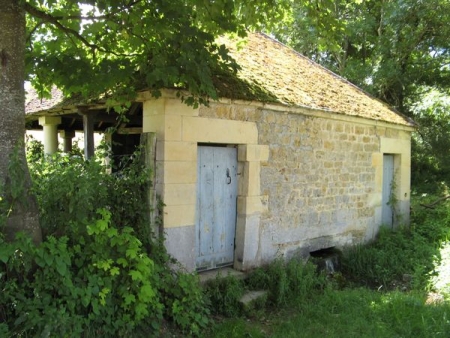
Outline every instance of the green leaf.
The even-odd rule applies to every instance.
[[[133,281],[135,281],[139,280],[139,281],[143,279],[142,276],[141,272],[136,270],[130,270],[129,275],[131,276]]]
[[[155,292],[153,288],[152,288],[150,284],[144,284],[140,289],[139,295],[139,299],[144,302],[148,302],[149,301],[155,296]]]
[[[64,261],[61,257],[56,257],[55,260],[56,264],[56,268],[58,272],[61,276],[65,276],[67,272],[67,266]]]
[[[118,267],[112,267],[110,270],[111,277],[112,276],[119,275],[120,273],[120,271]]]
[[[7,263],[9,259],[14,252],[14,248],[12,246],[5,243],[2,243],[0,246],[0,261],[4,262],[2,263]]]
[[[136,299],[134,295],[132,294],[126,294],[124,297],[124,302],[126,306],[127,304],[127,306],[131,304],[132,303],[134,303]]]
[[[116,262],[118,262],[116,263],[122,265],[122,267],[127,267],[129,265],[128,261],[124,258],[120,257],[122,258],[118,258]]]

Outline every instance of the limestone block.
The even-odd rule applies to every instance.
[[[172,205],[196,205],[196,184],[186,184],[182,183],[180,184],[157,184],[156,189],[161,192],[160,194],[164,202],[167,206]]]
[[[165,120],[163,115],[149,115],[145,116],[144,114],[143,119],[143,132],[154,132],[157,134],[157,138],[159,139],[163,139],[164,135],[164,130]]]
[[[232,106],[230,105],[216,105],[214,108],[214,116],[221,119],[233,119]]]
[[[365,134],[365,128],[361,126],[355,126],[355,134],[356,134],[360,135]]]
[[[192,142],[170,141],[165,142],[157,142],[157,153],[156,158],[157,160],[174,161],[197,161],[197,143]]]
[[[187,226],[195,224],[195,219],[196,207],[195,203],[190,205],[165,205],[163,213],[163,224],[164,228],[178,227],[183,226]]]
[[[194,109],[192,106],[188,106],[186,103],[182,102],[180,98],[176,98],[178,99],[166,99],[165,102],[165,114],[172,115],[179,115],[194,116],[198,116],[199,112],[199,109],[197,108]]]
[[[197,163],[193,161],[163,161],[160,166],[157,166],[157,175],[163,175],[163,181],[158,181],[158,183],[163,183],[167,184],[174,183],[182,183],[186,184],[191,183],[196,183],[197,177]]]
[[[165,99],[163,98],[159,98],[157,99],[153,98],[149,98],[143,102],[143,116],[145,121],[145,117],[157,115],[164,115],[165,113]]]
[[[237,209],[238,215],[249,215],[264,212],[265,208],[262,202],[262,196],[238,196],[237,201]]]
[[[410,152],[410,144],[409,140],[400,139],[394,138],[380,137],[380,152],[385,153],[399,154],[402,153],[409,154]]]
[[[182,118],[181,116],[173,115],[166,115],[164,121],[165,124],[164,129],[164,139],[167,141],[181,141],[182,133]]]
[[[372,166],[377,167],[381,167],[383,164],[383,153],[372,153]]]
[[[340,133],[344,132],[344,126],[342,122],[336,121],[334,123],[334,131]]]
[[[75,137],[75,131],[73,130],[62,130],[58,132],[60,133],[59,134],[61,138],[66,139],[71,139]]]
[[[251,122],[235,121],[220,119],[216,119],[196,117],[189,117],[185,116],[183,120],[183,127],[182,129],[183,141],[198,142],[205,142],[229,144],[258,144],[258,131],[255,123]]]
[[[269,146],[267,145],[254,145],[251,144],[247,145],[242,145],[238,147],[238,160],[241,161],[268,161],[269,157]]]
[[[402,166],[400,167],[399,180],[399,200],[409,200],[410,198],[410,192],[411,172],[411,168],[408,166]]]
[[[260,215],[246,216],[242,216],[238,215],[236,223],[236,238],[235,261],[235,268],[242,270],[246,270],[257,265],[259,260],[258,254],[260,246],[259,240],[260,234]]]
[[[255,196],[260,195],[260,189],[261,185],[260,176],[260,166],[259,162],[245,162],[242,168],[241,174],[239,180],[238,190],[238,194],[244,196]]]

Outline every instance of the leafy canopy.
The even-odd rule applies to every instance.
[[[75,1],[71,0],[30,0],[23,3],[27,16],[27,72],[29,79],[42,95],[48,94],[53,83],[67,93],[80,93],[87,97],[107,92],[129,96],[134,94],[136,89],[151,89],[156,96],[160,88],[182,88],[190,91],[189,103],[203,102],[206,97],[216,98],[212,77],[215,71],[236,71],[238,66],[228,55],[225,46],[219,46],[214,43],[216,36],[227,33],[235,33],[242,37],[250,27],[258,29],[281,18],[288,1],[268,0],[154,0],[150,1],[130,0]]]
[[[425,1],[411,0],[336,0],[310,0],[310,6],[294,5],[287,19],[275,29],[277,37],[286,42],[302,53],[329,68],[397,108],[404,113],[410,113],[410,107],[406,104],[420,91],[422,86],[433,86],[447,91],[450,87],[449,57],[450,43],[450,26],[447,24],[450,18],[450,2],[446,0],[429,0]]]

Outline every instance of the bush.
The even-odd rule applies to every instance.
[[[2,291],[3,319],[10,324],[10,330],[17,334],[44,334],[50,336],[78,336],[90,331],[95,335],[110,336],[127,336],[144,320],[153,324],[154,330],[160,321],[163,307],[157,294],[155,282],[153,262],[143,251],[141,243],[133,234],[130,228],[118,229],[110,226],[110,212],[100,209],[100,217],[94,222],[87,225],[87,236],[79,238],[79,243],[71,245],[66,236],[59,238],[50,236],[38,247],[34,246],[28,237],[20,236],[17,241],[10,243],[2,243],[1,250],[2,272],[0,281]]]
[[[448,207],[444,205],[433,211],[417,210],[413,216],[411,226],[398,229],[393,231],[386,228],[381,228],[377,238],[373,243],[348,248],[343,251],[341,265],[344,273],[357,283],[374,287],[396,288],[400,287],[412,288],[422,290],[429,288],[429,281],[434,272],[435,263],[439,256],[439,249],[444,241],[450,238],[450,213]]]
[[[132,336],[143,331],[148,335],[157,335],[163,318],[173,321],[184,333],[197,336],[208,323],[208,312],[198,281],[193,275],[173,272],[170,267],[173,261],[166,252],[161,240],[154,237],[150,230],[148,205],[146,201],[149,173],[141,164],[138,153],[132,156],[127,166],[110,175],[101,158],[85,161],[81,158],[57,155],[47,159],[35,157],[30,165],[35,191],[39,202],[44,239],[37,248],[25,235],[20,235],[15,242],[7,243],[0,237],[0,334],[21,336],[120,337]],[[7,206],[0,198],[0,212],[3,218],[8,212]]]
[[[81,157],[56,154],[50,159],[43,158],[30,164],[30,169],[34,183],[34,191],[38,199],[40,210],[41,225],[45,236],[52,235],[58,237],[66,234],[69,238],[76,238],[85,231],[84,223],[96,218],[96,210],[100,208],[111,210],[111,222],[119,227],[131,227],[148,250],[151,243],[151,232],[148,219],[149,207],[146,201],[150,180],[150,173],[139,160],[141,154],[137,152],[130,160],[128,166],[113,174],[109,174],[109,168],[103,164],[104,158],[94,158],[85,162]]]

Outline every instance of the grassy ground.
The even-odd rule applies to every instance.
[[[350,276],[339,276],[330,279],[323,289],[311,293],[294,303],[290,302],[276,306],[272,305],[249,316],[235,316],[231,318],[221,318],[216,321],[216,325],[205,333],[204,337],[274,337],[331,337],[359,337],[416,337],[450,337],[450,270],[449,211],[450,205],[442,205],[436,210],[422,210],[414,217],[411,229],[404,233],[394,234],[381,239],[379,245],[356,253],[361,256],[355,262],[366,262],[367,257],[371,256],[370,264],[382,266],[364,268],[362,264],[358,273],[361,283],[350,282],[345,278]],[[374,278],[378,273],[383,273],[383,282]],[[393,260],[387,260],[386,256],[394,255]],[[341,279],[346,280],[342,286]]]
[[[426,296],[420,295],[404,294],[400,292],[393,292],[383,293],[366,289],[352,289],[354,290],[329,291],[298,307],[287,308],[270,313],[266,313],[267,317],[248,319],[229,319],[217,325],[213,331],[207,335],[213,337],[343,337],[355,337],[450,337],[450,306],[446,302],[430,305],[426,304]]]

